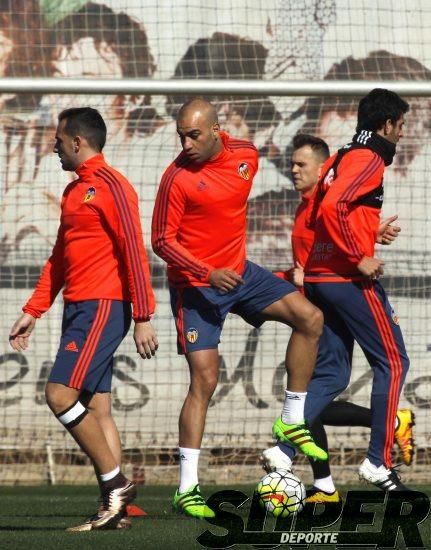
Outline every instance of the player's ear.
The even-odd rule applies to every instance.
[[[74,148],[75,153],[79,152],[83,144],[84,138],[78,135],[73,138],[73,142]]]
[[[392,130],[394,125],[391,119],[387,119],[389,120],[386,120],[383,129],[384,131],[384,135],[388,135]]]
[[[220,130],[220,126],[218,122],[217,122],[215,123],[214,123],[212,128],[214,136],[216,140],[218,139]]]

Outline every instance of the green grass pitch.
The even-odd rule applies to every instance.
[[[44,486],[40,487],[0,487],[0,549],[22,550],[65,550],[74,549],[139,550],[143,549],[178,550],[190,550],[203,548],[195,539],[207,529],[222,535],[225,531],[219,527],[210,526],[207,522],[176,515],[171,509],[171,499],[174,491],[173,487],[139,486],[139,496],[136,503],[149,514],[144,518],[133,519],[133,527],[129,530],[105,531],[70,533],[65,532],[66,527],[78,524],[94,512],[97,506],[97,491],[95,487],[67,486]],[[251,497],[253,486],[215,487],[204,486],[204,492],[206,496],[223,489],[238,489]],[[420,526],[424,541],[431,546],[431,519],[429,518]],[[431,485],[414,487],[431,497]],[[235,545],[241,550],[253,547],[244,545]],[[329,550],[332,546],[318,546]],[[290,548],[287,544],[281,548]]]

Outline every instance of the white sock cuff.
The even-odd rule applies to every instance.
[[[180,482],[178,491],[181,493],[198,484],[198,466],[200,451],[200,449],[187,448],[183,447],[179,447],[180,469]]]
[[[305,397],[307,394],[307,392],[295,392],[287,390],[285,390],[285,395],[287,398],[297,396],[301,397]]]
[[[180,456],[182,454],[187,455],[188,453],[189,457],[191,455],[199,456],[200,452],[200,449],[188,448],[180,447],[178,448]]]
[[[281,414],[281,418],[284,423],[288,424],[292,424],[299,423],[304,421],[304,406],[306,398],[307,392],[293,392],[285,389],[285,397],[283,406]]]
[[[118,465],[115,469],[107,473],[103,474],[100,475],[100,479],[102,482],[106,482],[114,478],[120,471],[120,467]]]

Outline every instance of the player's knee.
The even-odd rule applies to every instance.
[[[45,388],[45,393],[46,401],[49,407],[56,415],[70,406],[77,400],[77,396],[74,390],[68,391],[68,387],[61,386],[57,384],[48,383]]]
[[[58,396],[58,392],[55,390],[51,384],[47,384],[45,387],[45,398],[47,403],[49,407],[54,413],[55,414],[58,406],[60,410],[61,409],[61,405],[59,402]]]
[[[204,381],[203,388],[204,393],[207,398],[210,399],[214,393],[216,389],[218,381],[217,377],[210,377]]]
[[[316,307],[312,305],[311,311],[309,311],[305,319],[305,329],[310,337],[317,339],[319,339],[322,333],[323,329],[324,320],[323,313]]]
[[[209,373],[204,376],[200,376],[192,381],[190,388],[192,393],[196,395],[201,399],[205,400],[209,400],[215,392],[218,382],[218,376],[214,373]]]

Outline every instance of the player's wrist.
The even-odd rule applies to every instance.
[[[356,258],[354,261],[353,259],[354,266],[355,264],[357,268],[359,266],[369,257],[364,254],[365,255],[361,256],[359,260]]]
[[[136,318],[134,317],[133,319],[136,325],[137,324],[142,323],[146,323],[151,322],[151,316],[147,316],[149,317],[140,317]]]
[[[23,313],[27,314],[34,318],[35,319],[37,319],[41,317],[41,313],[39,311],[35,310],[34,309],[27,306],[24,306],[22,309]]]
[[[209,268],[207,272],[206,276],[203,280],[203,282],[212,284],[211,283],[211,279],[210,281],[211,276],[214,272],[217,269],[213,268]]]

